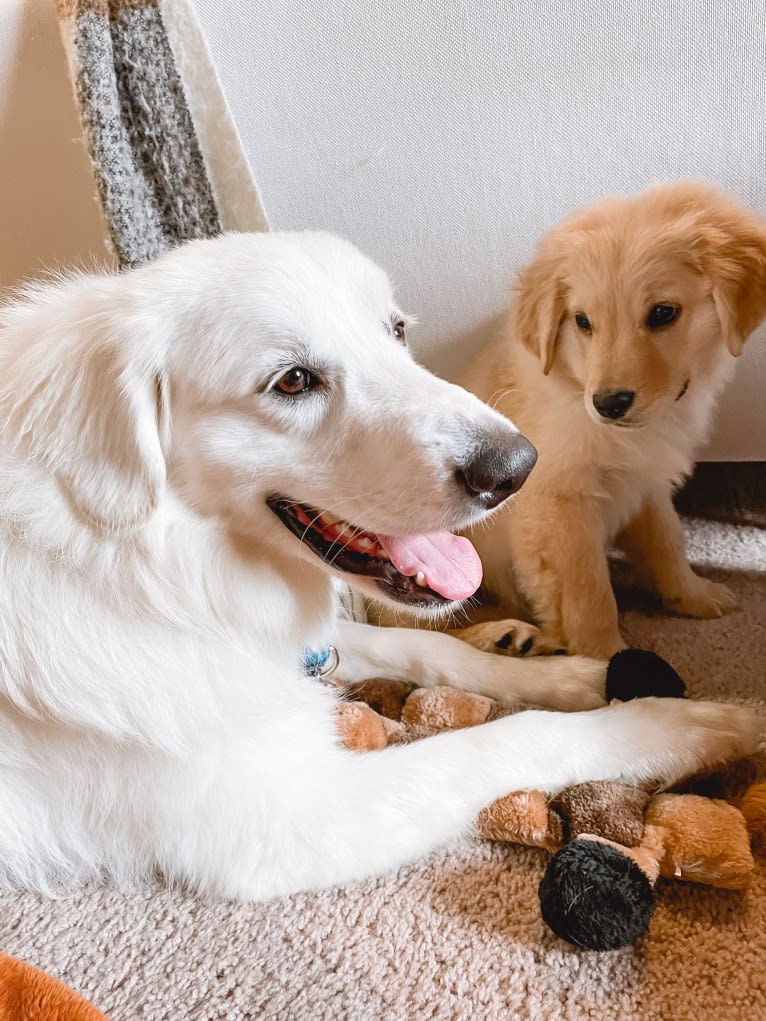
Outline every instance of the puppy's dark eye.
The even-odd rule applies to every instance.
[[[296,396],[312,389],[318,385],[319,381],[308,369],[300,367],[293,367],[283,374],[274,384],[273,389],[284,396]]]
[[[649,329],[655,330],[669,325],[678,319],[681,312],[681,307],[673,304],[665,303],[659,303],[652,307],[647,317],[646,324]]]
[[[587,316],[584,313],[578,312],[574,314],[574,318],[576,325],[581,332],[589,334],[592,332],[592,326]]]
[[[406,341],[406,325],[404,319],[397,319],[393,324],[393,333],[396,338],[404,344]]]

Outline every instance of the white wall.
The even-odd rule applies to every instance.
[[[0,289],[40,274],[43,269],[107,262],[109,258],[105,240],[105,228],[95,194],[89,162],[80,137],[80,128],[69,81],[53,0],[0,0]]]
[[[693,0],[577,0],[571,3],[445,0],[195,0],[199,15],[274,228],[327,228],[348,236],[387,267],[399,282],[403,303],[422,318],[420,341],[426,360],[443,367],[453,360],[461,334],[506,304],[514,269],[528,257],[536,237],[565,213],[607,192],[634,192],[656,180],[699,175],[730,187],[752,206],[766,210],[766,1],[706,3]],[[751,343],[722,410],[710,458],[766,458],[766,331]]]
[[[275,228],[325,227],[347,235],[387,266],[398,281],[403,300],[424,322],[419,336],[427,358],[444,366],[454,357],[460,335],[505,303],[514,268],[528,256],[534,237],[571,208],[609,190],[635,190],[654,179],[693,173],[723,182],[754,206],[766,209],[766,0],[740,0],[735,4],[701,4],[693,0],[634,0],[621,6],[605,0],[553,5],[546,0],[481,5],[471,0],[384,0],[374,3],[349,0],[197,0],[199,15]],[[45,269],[108,261],[105,233],[67,76],[52,0],[0,0],[0,289]],[[724,404],[709,458],[766,460],[766,346],[763,333],[752,341]]]

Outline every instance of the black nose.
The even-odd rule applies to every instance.
[[[635,398],[635,392],[623,390],[602,390],[593,394],[593,405],[602,417],[614,420],[623,417],[632,405]]]
[[[466,465],[457,469],[456,474],[457,480],[471,497],[478,497],[487,509],[495,508],[519,489],[527,478],[537,460],[537,451],[530,442],[520,435],[516,435],[504,446],[494,446],[482,445],[477,455]]]

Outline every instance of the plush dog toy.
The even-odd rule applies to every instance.
[[[691,794],[661,794],[654,797],[638,788],[607,782],[591,782],[568,788],[550,803],[543,802],[549,815],[548,827],[540,832],[543,845],[555,851],[538,889],[543,919],[558,936],[576,945],[593,950],[611,950],[630,944],[647,934],[655,905],[654,886],[660,875],[735,890],[747,888],[755,869],[746,818],[740,809],[724,801]],[[529,816],[525,816],[539,792],[510,794],[483,811],[476,824],[480,834],[495,839],[516,841],[529,836],[528,829],[518,831],[519,820],[528,826]]]
[[[542,918],[558,936],[584,948],[598,950],[614,949],[634,942],[648,931],[655,904],[654,885],[660,876],[740,890],[749,884],[754,868],[750,843],[752,834],[755,847],[766,845],[766,784],[751,785],[753,769],[738,781],[739,789],[720,790],[708,779],[704,797],[698,792],[652,795],[643,789],[610,782],[584,783],[568,789],[551,800],[539,791],[512,792],[481,811],[476,823],[477,833],[484,838],[541,847],[554,853],[539,888]],[[349,699],[336,708],[341,738],[349,749],[368,751],[454,729],[480,724],[510,712],[484,697],[445,687],[421,689],[399,682],[376,679],[346,688]],[[646,694],[682,696],[684,684],[667,663],[650,653],[627,649],[612,659],[606,684],[609,697],[624,700]],[[716,793],[739,800],[739,806],[708,795]]]

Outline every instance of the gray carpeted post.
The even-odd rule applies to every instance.
[[[133,267],[184,241],[219,234],[222,227],[205,164],[157,0],[58,0],[59,16],[81,120],[115,254],[122,268]]]

